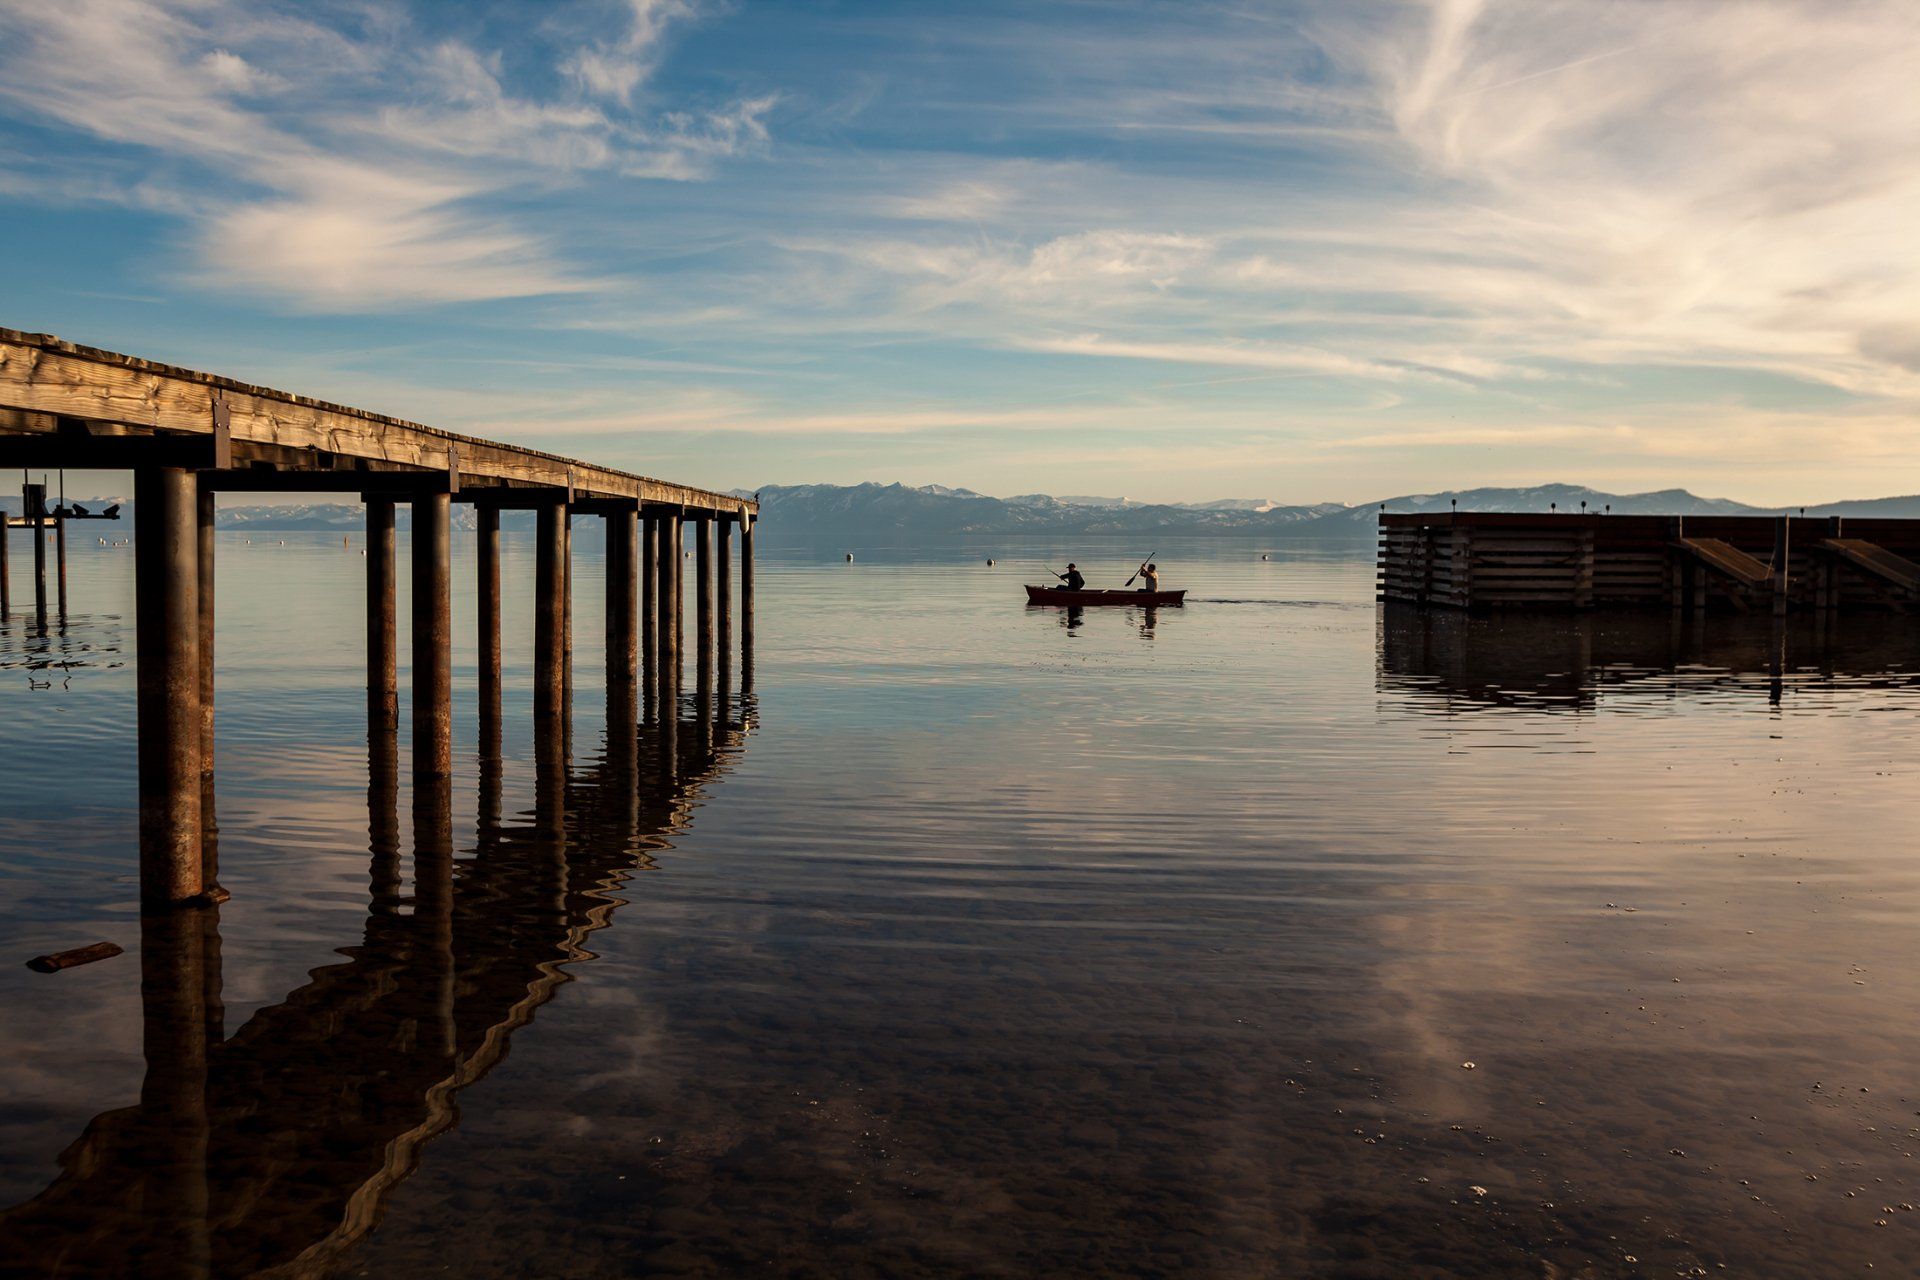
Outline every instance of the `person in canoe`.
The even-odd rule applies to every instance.
[[[1138,590],[1142,592],[1157,592],[1159,588],[1159,580],[1156,563],[1143,563],[1139,571],[1141,584]]]
[[[1067,590],[1074,591],[1086,590],[1086,580],[1074,563],[1069,563],[1065,573],[1054,575],[1063,581]]]

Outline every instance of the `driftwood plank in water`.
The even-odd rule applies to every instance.
[[[114,957],[123,954],[123,948],[111,942],[103,941],[81,947],[36,957],[27,962],[29,968],[46,974]]]

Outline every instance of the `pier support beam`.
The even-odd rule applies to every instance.
[[[68,610],[67,537],[67,522],[63,517],[55,521],[57,608],[59,616],[64,620]]]
[[[732,542],[733,520],[722,515],[717,521],[715,605],[717,614],[716,635],[716,651],[720,681],[723,688],[726,684],[732,661]]]
[[[1790,583],[1790,518],[1783,515],[1776,518],[1774,544],[1772,559],[1773,575],[1773,588],[1772,611],[1775,617],[1784,617],[1788,610]]]
[[[214,685],[215,619],[215,542],[216,494],[201,487],[196,494],[196,550],[198,570],[198,604],[197,615],[199,658],[201,772],[209,777],[215,768],[215,708]],[[212,827],[213,815],[203,814],[207,826]]]
[[[10,538],[10,518],[4,512],[0,512],[0,621],[4,619],[11,609]]]
[[[23,511],[31,523],[34,554],[35,602],[37,623],[43,631],[47,620],[47,577],[44,517],[45,516],[44,484],[25,484],[23,488]]]
[[[657,601],[658,521],[651,513],[641,517],[641,538],[638,552],[640,575],[640,597],[639,606],[641,629],[640,647],[646,714],[653,715],[658,705],[658,605]]]
[[[537,514],[536,581],[534,608],[534,710],[537,723],[560,722],[565,718],[568,680],[565,630],[567,623],[567,507],[558,500],[540,505]]]
[[[676,713],[674,707],[679,681],[680,657],[680,625],[678,580],[681,556],[681,525],[677,512],[662,512],[658,522],[658,606],[659,698],[661,720],[671,720]]]
[[[196,481],[192,471],[176,467],[149,467],[136,471],[136,599],[138,744],[142,900],[151,909],[183,905],[203,893],[200,754],[199,570]]]
[[[713,601],[713,518],[702,513],[694,518],[696,578],[696,652],[697,688],[702,695],[703,707],[712,684],[714,648]]]
[[[500,518],[499,507],[485,503],[477,505],[476,580],[477,646],[479,714],[483,750],[490,735],[497,754],[501,715],[502,650],[501,645]]]
[[[637,618],[637,508],[627,507],[605,514],[605,641],[607,668],[607,696],[610,716],[626,711],[629,722],[624,728],[630,734],[636,697]],[[621,726],[609,724],[610,734]]]
[[[415,772],[418,777],[440,778],[451,774],[450,500],[450,496],[445,492],[417,494],[412,503],[412,614],[413,748]]]
[[[743,512],[740,519],[741,535],[740,563],[741,593],[740,606],[743,665],[749,660],[754,638],[754,594],[753,517]],[[743,674],[743,687],[746,678]]]
[[[198,684],[200,699],[200,767],[202,843],[202,880],[206,890],[214,890],[218,883],[218,828],[215,795],[215,541],[216,493],[198,484],[196,477],[196,549],[198,576],[197,626],[198,632]],[[62,605],[63,614],[65,606],[63,582]]]
[[[367,533],[367,583],[368,711],[370,743],[397,733],[397,613],[395,503],[392,499],[375,497],[365,501]]]

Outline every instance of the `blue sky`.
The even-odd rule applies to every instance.
[[[691,482],[723,485],[879,479],[1174,500],[1237,496],[1354,501],[1445,487],[1564,479],[1624,490],[1674,486],[1780,504],[1920,490],[1920,5],[1898,2],[1358,0],[1314,4],[585,2],[523,5],[0,0],[0,322]]]

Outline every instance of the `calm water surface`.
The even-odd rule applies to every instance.
[[[1377,610],[1366,548],[1161,547],[1166,579],[1193,591],[1185,610],[1027,610],[1025,562],[1075,556],[1115,586],[1126,551],[1052,547],[790,548],[762,545],[754,670],[631,735],[607,733],[601,675],[600,562],[580,523],[573,734],[560,759],[534,750],[525,608],[508,617],[509,694],[500,756],[477,749],[470,598],[458,590],[451,890],[431,869],[449,839],[365,739],[361,554],[319,535],[223,540],[219,554],[219,869],[234,899],[216,912],[144,925],[136,909],[131,551],[81,547],[65,626],[43,639],[16,608],[0,643],[0,1274],[27,1276],[1207,1275],[1899,1275],[1919,1272],[1920,864],[1913,744],[1920,729],[1920,626],[1850,617],[1832,634],[1739,619],[1470,620]],[[106,938],[128,954],[54,976],[28,971],[26,958]],[[507,597],[532,597],[531,543],[508,539]]]

